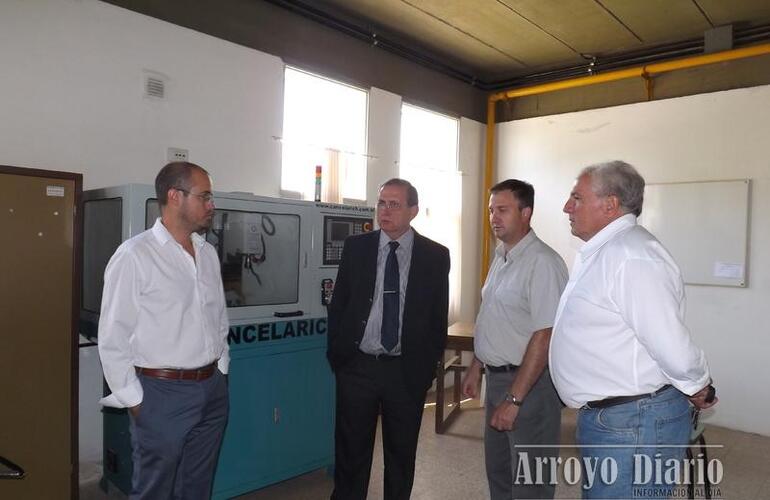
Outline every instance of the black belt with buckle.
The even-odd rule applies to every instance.
[[[600,400],[590,401],[585,404],[584,408],[589,409],[599,409],[606,408],[654,396],[658,395],[673,386],[669,384],[663,386],[654,392],[631,396],[622,396],[612,397]]]
[[[493,373],[498,373],[511,372],[517,369],[519,365],[507,364],[509,365],[497,366],[485,365],[485,369]]]
[[[399,355],[390,355],[382,353],[374,355],[375,354],[369,354],[359,350],[359,354],[371,360],[381,362],[389,361],[401,358]]]

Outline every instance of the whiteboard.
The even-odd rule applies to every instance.
[[[685,283],[699,285],[715,285],[745,287],[747,283],[747,254],[750,180],[746,179],[734,180],[649,184],[645,187],[643,210],[639,223],[648,229],[670,252],[680,267]]]

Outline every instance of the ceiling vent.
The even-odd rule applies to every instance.
[[[155,71],[145,70],[144,73],[144,96],[149,98],[158,99],[164,99],[166,95],[166,89],[168,78],[164,75]]]
[[[147,77],[145,87],[145,95],[148,97],[158,98],[160,99],[164,98],[165,92],[165,82],[161,79],[153,77]]]

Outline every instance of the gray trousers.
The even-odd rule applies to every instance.
[[[517,371],[498,373],[487,372],[485,444],[485,462],[491,500],[553,498],[555,491],[555,484],[551,484],[550,470],[551,466],[548,460],[554,460],[559,454],[558,448],[529,448],[525,445],[559,445],[560,439],[561,403],[551,381],[550,374],[546,369],[527,395],[515,421],[513,430],[505,432],[498,431],[489,426],[492,414],[510,389]],[[520,460],[528,459],[526,463],[520,463]],[[542,473],[538,478],[538,468]]]
[[[225,378],[218,369],[211,377],[203,381],[165,380],[139,375],[144,394],[138,418],[130,417],[130,426],[133,466],[131,499],[166,500],[193,500],[210,498],[214,473],[227,420],[229,405],[228,390]]]

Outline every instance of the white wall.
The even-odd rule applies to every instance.
[[[276,197],[280,191],[280,142],[274,138],[282,135],[283,87],[283,63],[279,58],[94,0],[1,0],[0,5],[0,145],[0,164],[83,173],[85,189],[135,182],[150,183],[166,159],[167,147],[188,148],[191,160],[211,171],[217,191],[245,191]],[[379,183],[398,174],[401,96],[372,88],[369,97],[368,161],[367,192],[371,205]],[[101,370],[95,346],[80,351],[80,462],[101,461],[102,429],[98,400],[102,392]],[[463,118],[460,133],[460,167],[465,173],[463,203],[473,204],[483,148],[483,130],[481,124]],[[167,96],[164,102],[143,98],[145,69],[161,73],[168,77]],[[470,277],[463,276],[463,292],[478,281],[476,246],[471,240],[471,250],[462,256],[463,267],[470,262]],[[475,299],[462,306],[464,321],[475,319]]]
[[[734,429],[770,435],[770,365],[767,361],[770,345],[767,311],[770,299],[770,143],[769,86],[757,87],[510,122],[498,125],[497,154],[497,178],[516,177],[531,181],[537,190],[533,225],[541,238],[551,245],[571,264],[580,241],[571,236],[567,219],[561,211],[579,168],[598,161],[621,159],[635,165],[649,183],[751,178],[749,285],[746,289],[725,287],[687,286],[688,309],[686,319],[696,341],[706,352],[720,399],[715,410],[708,412],[707,421]],[[730,199],[713,199],[714,204],[730,204]]]
[[[452,266],[461,266],[459,309],[458,322],[475,322],[480,300],[480,287],[479,278],[482,232],[482,224],[487,222],[485,217],[482,221],[482,214],[486,214],[486,200],[481,197],[486,131],[486,125],[467,118],[461,118],[459,125],[459,138],[458,163],[462,178],[462,199],[456,201],[462,205],[461,222],[461,255],[452,262]]]
[[[0,163],[83,173],[85,189],[129,182],[152,182],[170,146],[189,149],[191,161],[201,164],[212,172],[216,189],[249,191],[267,195],[278,195],[280,183],[280,143],[272,137],[280,137],[282,128],[283,63],[281,59],[94,0],[5,0],[0,3],[0,113]],[[167,97],[164,101],[143,98],[144,70],[152,70],[168,76]]]

